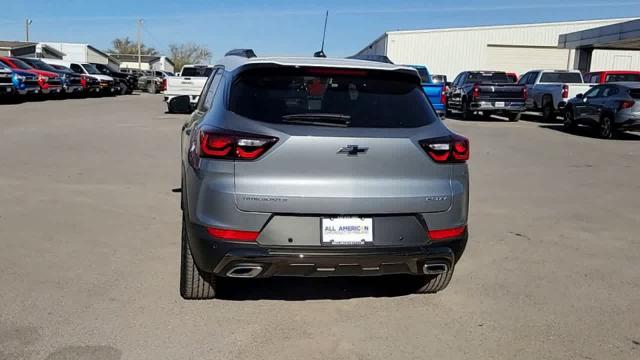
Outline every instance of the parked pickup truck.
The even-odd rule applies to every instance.
[[[466,71],[459,74],[452,83],[447,96],[447,102],[446,107],[448,111],[452,109],[460,112],[463,119],[471,119],[476,112],[481,111],[484,117],[488,117],[494,114],[501,114],[507,117],[511,121],[516,121],[519,112],[524,109],[524,105],[527,95],[525,87],[522,85],[514,84],[505,72],[493,71]]]
[[[164,96],[164,100],[167,104],[169,113],[174,112],[170,104],[170,100],[175,97],[183,95],[188,95],[192,104],[196,104],[209,75],[213,72],[213,67],[208,65],[185,65],[182,69],[181,76],[168,77]]]
[[[592,72],[584,74],[584,79],[585,83],[601,84],[613,82],[640,82],[640,71],[629,71],[619,70],[617,71],[604,71]]]
[[[428,70],[426,66],[422,65],[406,65],[417,70],[420,77],[422,81],[422,87],[429,100],[438,114],[439,116],[444,116],[446,111],[445,107],[446,101],[446,90],[445,92],[446,85],[442,83],[434,83]]]
[[[550,121],[556,118],[563,110],[566,105],[568,100],[580,93],[584,93],[590,89],[593,85],[584,83],[583,78],[580,72],[576,70],[532,70],[523,75],[517,83],[526,86],[528,97],[526,103],[526,111],[541,112],[545,121]]]

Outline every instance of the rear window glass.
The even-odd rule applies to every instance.
[[[539,82],[545,83],[583,83],[580,73],[568,72],[546,72],[541,75]]]
[[[213,68],[205,67],[189,67],[187,68],[183,68],[181,75],[181,76],[186,77],[209,77],[213,71]]]
[[[640,81],[640,74],[609,74],[608,76],[607,74],[605,81],[608,82],[621,82],[625,81],[634,82]]]
[[[506,73],[500,72],[474,72],[469,74],[465,82],[466,83],[512,83],[512,80],[509,79]]]
[[[630,89],[629,92],[630,96],[635,99],[640,99],[640,89]]]
[[[228,108],[239,115],[255,120],[273,123],[283,123],[301,125],[316,125],[375,128],[412,128],[426,125],[435,121],[437,117],[415,77],[401,74],[359,70],[316,68],[281,68],[277,69],[257,69],[245,71],[233,81]]]

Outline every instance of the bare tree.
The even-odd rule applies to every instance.
[[[106,51],[107,53],[116,54],[137,54],[138,52],[137,42],[130,40],[128,36],[123,38],[117,38],[112,41],[112,48]],[[158,51],[155,49],[147,46],[141,43],[141,55],[158,55]]]
[[[185,64],[208,63],[211,59],[211,53],[209,49],[203,46],[192,43],[187,43],[183,44],[169,44],[170,57],[174,64],[177,71],[180,71]]]

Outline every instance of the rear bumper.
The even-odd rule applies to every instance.
[[[352,247],[325,246],[303,247],[267,247],[252,243],[232,242],[216,239],[210,236],[202,226],[192,224],[188,226],[191,249],[196,263],[202,270],[226,277],[231,270],[237,267],[256,267],[261,269],[254,277],[292,276],[309,277],[347,276],[372,276],[394,274],[408,274],[419,275],[424,274],[423,268],[425,264],[446,264],[449,268],[457,261],[454,249],[460,255],[468,236],[466,232],[463,237],[443,243],[430,243],[426,240],[424,246],[398,247],[379,247],[373,246],[356,248]]]
[[[478,111],[484,111],[482,110],[491,111],[519,112],[524,111],[525,103],[521,101],[502,101],[488,100],[484,101],[479,101],[470,103],[471,110]],[[497,105],[495,104],[502,102],[504,106]]]
[[[638,119],[628,119],[620,123],[616,123],[615,127],[619,130],[624,131],[640,131],[640,118],[636,118]]]

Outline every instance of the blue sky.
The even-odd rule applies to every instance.
[[[112,38],[128,36],[135,39],[136,18],[144,18],[143,42],[164,52],[170,43],[195,42],[209,47],[215,59],[231,48],[253,47],[259,55],[310,55],[320,47],[324,10],[330,11],[325,51],[331,56],[351,55],[388,30],[396,30],[578,20],[640,16],[640,0],[539,0],[535,1],[507,0],[464,1],[368,0],[326,0],[322,1],[286,0],[220,0],[216,1],[194,0],[103,0],[99,1],[79,0],[15,0],[2,4],[0,16],[0,40],[24,40],[24,17],[32,18],[31,41],[57,41],[90,43],[102,49],[109,48]]]

